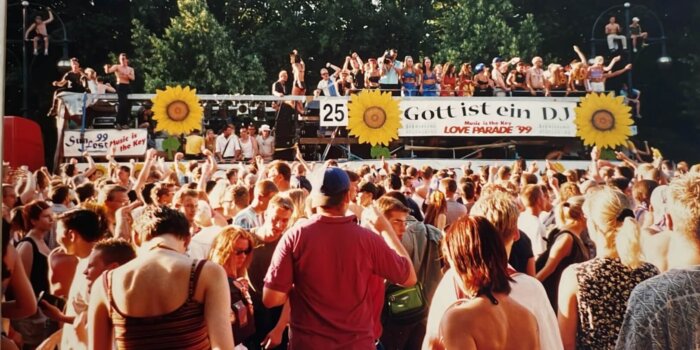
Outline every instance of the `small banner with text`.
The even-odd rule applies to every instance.
[[[105,156],[111,147],[115,145],[115,156],[143,156],[147,149],[147,129],[141,129],[120,130],[108,129],[100,129],[98,130],[85,130],[82,139],[80,131],[66,131],[64,135],[63,145],[64,149],[64,157],[80,157],[85,150],[92,156]]]

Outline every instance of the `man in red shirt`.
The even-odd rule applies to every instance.
[[[291,330],[290,349],[374,349],[376,336],[372,330],[380,320],[376,319],[374,310],[377,303],[383,303],[383,299],[372,296],[378,277],[406,286],[413,286],[416,282],[416,274],[407,253],[387,219],[376,210],[371,211],[369,220],[378,233],[373,232],[358,225],[354,216],[345,216],[350,200],[349,192],[350,182],[346,172],[339,168],[329,167],[324,173],[322,185],[315,187],[312,197],[312,204],[320,214],[293,228],[285,234],[277,246],[265,280],[263,302],[267,308],[281,305],[289,298],[291,309],[290,326]]]

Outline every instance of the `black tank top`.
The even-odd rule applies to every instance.
[[[25,237],[18,242],[18,244],[22,242],[28,242],[32,247],[33,256],[32,259],[32,269],[30,272],[30,281],[35,295],[38,295],[42,290],[49,294],[49,285],[48,274],[49,270],[48,265],[48,258],[42,254],[40,252],[34,240],[29,237]]]

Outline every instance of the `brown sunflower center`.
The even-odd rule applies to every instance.
[[[611,112],[607,110],[597,110],[592,115],[591,122],[594,128],[600,131],[609,131],[615,128],[615,119]]]
[[[369,127],[373,129],[378,129],[382,127],[385,123],[387,118],[384,109],[376,106],[373,106],[366,109],[363,114],[363,119],[365,124]]]
[[[182,121],[188,117],[189,113],[189,108],[186,102],[180,100],[176,100],[167,105],[167,114],[170,119],[176,121]]]

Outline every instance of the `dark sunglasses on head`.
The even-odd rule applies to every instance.
[[[242,250],[238,249],[234,249],[234,251],[235,255],[239,256],[244,254],[246,255],[250,255],[253,249],[252,248],[252,247],[247,248],[249,249]]]

